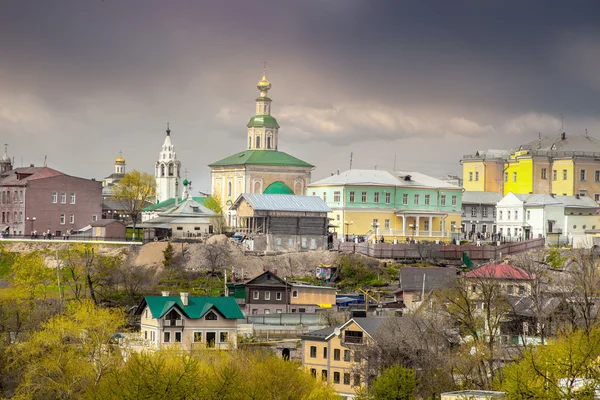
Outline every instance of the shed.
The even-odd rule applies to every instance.
[[[112,219],[103,219],[96,221],[91,224],[92,230],[92,238],[100,238],[107,239],[105,238],[118,239],[125,239],[126,235],[126,224],[118,220]]]

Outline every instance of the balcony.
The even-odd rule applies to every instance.
[[[562,234],[562,229],[560,228],[553,227],[550,229],[548,229],[547,234]]]
[[[183,327],[184,325],[183,319],[166,319],[165,318],[163,327]]]
[[[343,339],[343,344],[349,344],[354,345],[358,344],[360,345],[364,344],[364,338],[361,336],[344,336]]]

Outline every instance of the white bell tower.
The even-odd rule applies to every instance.
[[[155,167],[156,189],[156,201],[161,202],[173,198],[179,197],[180,189],[180,180],[181,162],[177,158],[174,146],[172,145],[169,124],[167,124],[166,137],[164,142]]]

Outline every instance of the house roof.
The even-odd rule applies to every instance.
[[[118,220],[112,219],[101,219],[91,223],[90,226],[95,227],[104,227],[114,223],[120,224],[124,226],[127,225],[122,222]]]
[[[522,149],[546,151],[552,150],[557,151],[570,151],[593,152],[600,152],[600,140],[596,138],[583,134],[570,135],[566,133],[564,141],[561,137],[561,134],[556,135],[542,137],[541,140],[534,140],[521,146]]]
[[[499,279],[526,280],[530,280],[535,279],[535,275],[527,273],[527,272],[520,268],[509,264],[501,263],[503,264],[490,264],[484,265],[474,270],[470,271],[465,274],[465,277],[470,278]]]
[[[308,187],[329,186],[376,186],[399,187],[424,187],[444,189],[460,189],[459,187],[444,181],[418,172],[396,171],[351,169],[338,174],[333,175],[308,185]]]
[[[502,194],[495,192],[489,192],[467,191],[462,192],[462,204],[481,204],[494,205],[503,198]]]
[[[534,206],[535,205],[560,205],[561,203],[556,197],[551,195],[545,194],[514,194],[520,200],[526,205]]]
[[[423,290],[423,279],[425,279],[425,291],[430,291],[441,287],[449,283],[452,279],[456,277],[456,267],[404,267],[399,269],[400,279],[400,287],[397,291],[419,291]]]
[[[355,317],[340,325],[334,326],[311,332],[301,336],[302,339],[309,340],[327,341],[335,334],[336,328],[343,330],[348,325],[353,322],[357,324],[361,329],[371,337],[374,337],[377,330],[388,318],[386,317]]]
[[[554,196],[547,194],[518,194],[508,193],[507,195],[512,195],[524,203],[524,205],[535,206],[556,205],[560,206],[561,205],[568,208],[598,208],[598,204],[591,198],[586,196]]]
[[[201,318],[210,310],[214,308],[224,317],[228,319],[240,319],[244,317],[234,297],[202,297],[190,296],[188,299],[188,305],[184,307],[180,296],[145,296],[136,313],[140,314],[147,304],[149,307],[153,318],[160,318],[166,314],[171,308],[176,307],[182,311],[189,319],[197,319]]]
[[[284,280],[280,278],[271,271],[268,270],[246,282],[245,284],[250,286],[254,285],[265,286],[276,286],[289,285]]]
[[[572,208],[598,208],[598,204],[591,197],[583,196],[579,196],[579,198],[576,196],[555,196],[557,200],[561,202],[565,207]]]
[[[164,212],[159,214],[162,217],[212,217],[217,216],[215,212],[207,208],[202,204],[192,198],[188,198],[183,200],[176,206],[171,208]]]
[[[273,150],[246,150],[220,160],[208,165],[211,167],[237,165],[262,165],[285,166],[292,166],[313,168],[314,166],[308,163],[290,155],[284,152]]]
[[[529,297],[515,296],[508,296],[508,301],[511,306],[511,308],[516,315],[526,317],[536,317],[540,311],[543,316],[550,316],[558,307],[563,302],[559,297],[549,297],[538,299],[538,304],[535,303],[534,300]]]
[[[146,212],[157,211],[155,212],[165,211],[171,208],[175,205],[175,198],[171,198],[161,202],[147,206],[142,211]],[[195,201],[203,205],[208,201],[209,197],[190,197]],[[180,197],[177,202],[181,202],[184,200]]]
[[[301,196],[278,194],[250,194],[246,193],[240,195],[232,207],[232,210],[236,210],[241,203],[241,199],[245,199],[253,210],[258,211],[277,211],[300,212],[317,212],[326,213],[332,211],[320,197],[314,196]]]
[[[24,167],[20,168],[16,168],[4,174],[0,179],[0,184],[3,185],[25,186],[26,182],[34,180],[66,175],[66,174],[48,167]]]

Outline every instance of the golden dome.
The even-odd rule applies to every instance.
[[[271,87],[271,83],[267,80],[266,75],[266,71],[265,71],[262,78],[257,84],[257,88],[262,91],[267,90],[269,90]]]
[[[116,158],[115,163],[118,164],[125,164],[125,159],[121,156],[123,155],[119,155],[119,156],[120,157]]]

